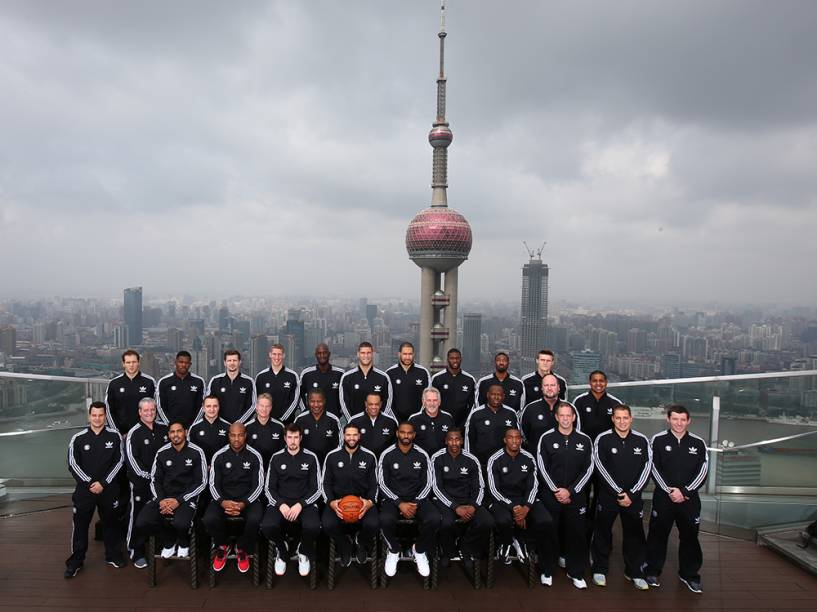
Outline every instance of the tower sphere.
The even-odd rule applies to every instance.
[[[436,125],[430,131],[428,137],[429,142],[432,147],[436,148],[440,147],[445,148],[449,146],[453,139],[453,134],[447,125]]]
[[[455,267],[468,258],[472,244],[472,235],[470,225],[463,215],[451,208],[438,206],[424,209],[417,214],[409,224],[406,234],[406,247],[410,258],[420,267],[429,267],[439,272],[444,272]]]

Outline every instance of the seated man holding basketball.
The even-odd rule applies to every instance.
[[[365,563],[379,527],[379,514],[374,506],[377,490],[376,467],[378,458],[369,450],[360,446],[360,432],[357,426],[350,423],[345,426],[343,432],[343,445],[328,454],[324,463],[323,474],[323,493],[326,503],[322,515],[322,525],[327,535],[333,539],[344,566],[350,566],[352,558],[352,541],[349,534],[355,533],[356,556],[359,563]]]
[[[380,526],[388,547],[384,569],[387,576],[395,576],[400,555],[400,548],[396,533],[399,518],[416,519],[418,524],[418,536],[414,549],[414,557],[419,575],[427,577],[431,574],[427,552],[433,550],[435,535],[440,526],[440,515],[435,506],[428,497],[432,487],[432,477],[429,457],[422,449],[414,444],[415,432],[412,423],[404,422],[399,425],[397,433],[397,443],[386,449],[380,456],[377,475],[380,489],[384,496],[380,508]]]
[[[301,539],[298,549],[298,567],[300,576],[308,576],[315,557],[315,542],[320,531],[320,516],[316,503],[321,495],[319,462],[315,454],[301,446],[302,434],[300,426],[294,422],[285,427],[285,448],[272,455],[268,468],[265,488],[268,504],[260,528],[263,535],[275,544],[276,556],[274,567],[276,575],[281,576],[286,572],[288,554],[284,532],[290,530],[296,523],[301,525]]]

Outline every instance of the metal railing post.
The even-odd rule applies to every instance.
[[[720,404],[720,399],[717,389],[712,396],[712,413],[710,423],[709,444],[711,448],[716,448],[718,444],[719,432]],[[709,471],[707,485],[707,494],[713,494],[716,492],[717,480],[717,467],[718,453],[710,450]]]

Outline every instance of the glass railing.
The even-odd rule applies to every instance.
[[[102,379],[78,378],[0,372],[0,478],[7,480],[9,484],[35,485],[73,483],[66,469],[66,452],[68,440],[78,428],[84,427],[87,422],[87,407],[91,401],[104,399],[107,381]]]
[[[649,436],[666,428],[665,406],[680,402],[692,412],[691,431],[705,439],[710,449],[710,470],[705,492],[705,519],[717,526],[752,525],[769,524],[802,515],[805,501],[813,506],[817,497],[817,470],[813,469],[817,452],[817,421],[808,402],[817,392],[817,370],[717,377],[641,381],[609,384],[609,392],[634,408],[634,428]],[[73,484],[66,468],[66,447],[70,436],[86,423],[88,402],[103,399],[107,380],[19,374],[0,372],[0,478],[14,485]],[[573,398],[588,388],[584,385],[569,387],[569,397]]]

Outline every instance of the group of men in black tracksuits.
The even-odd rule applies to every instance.
[[[668,410],[669,429],[649,439],[632,430],[631,409],[606,392],[606,375],[598,371],[590,375],[590,391],[566,403],[564,380],[552,373],[553,352],[540,351],[536,371],[519,380],[508,372],[507,354],[497,354],[494,373],[477,381],[462,369],[459,350],[449,350],[446,368],[433,376],[415,362],[412,344],[401,344],[398,363],[384,372],[374,367],[372,345],[361,343],[356,367],[344,373],[330,364],[327,345],[316,347],[316,364],[299,375],[284,366],[283,346],[270,348],[271,367],[252,379],[240,372],[240,353],[225,351],[225,372],[207,384],[189,372],[189,353],[179,352],[174,372],[156,383],[138,370],[138,353],[125,351],[122,376],[110,381],[106,404],[91,404],[88,428],[73,437],[69,446],[69,467],[76,480],[72,553],[66,564],[66,578],[77,574],[87,549],[87,528],[96,507],[103,521],[107,561],[118,567],[125,564],[118,547],[116,515],[128,505],[127,549],[136,566],[143,567],[146,535],[162,530],[162,557],[187,556],[190,529],[197,513],[214,541],[213,568],[220,572],[233,552],[240,571],[248,571],[259,531],[276,545],[275,573],[284,574],[290,554],[286,536],[297,522],[299,573],[309,574],[321,526],[334,541],[343,564],[368,559],[377,530],[382,531],[387,547],[384,571],[392,577],[401,557],[396,531],[401,518],[417,522],[418,536],[411,552],[421,576],[429,573],[428,554],[439,544],[444,561],[458,555],[469,564],[485,554],[488,532],[495,530],[503,559],[537,550],[542,583],[550,586],[556,565],[563,565],[576,588],[586,588],[584,574],[592,554],[593,583],[604,587],[609,566],[613,522],[620,515],[624,534],[625,575],[641,590],[658,585],[672,524],[679,525],[680,577],[691,590],[700,592],[700,500],[696,492],[706,479],[708,454],[704,442],[689,432],[689,412],[676,405]],[[642,493],[651,476],[656,484],[648,539],[644,537]],[[363,502],[356,524],[344,521],[340,500],[349,494]],[[231,549],[226,528],[230,516],[244,517],[242,532]]]

